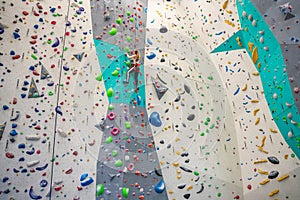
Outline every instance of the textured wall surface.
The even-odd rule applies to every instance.
[[[300,2],[296,0],[261,1],[257,0],[156,0],[146,1],[118,0],[82,1],[76,0],[60,1],[12,0],[0,2],[0,110],[0,199],[196,199],[300,199],[299,184],[300,127],[299,104],[300,73],[299,64],[299,15]],[[128,82],[124,81],[131,64],[125,53],[131,54],[134,49],[139,49],[141,66],[130,73]]]

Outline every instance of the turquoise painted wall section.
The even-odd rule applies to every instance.
[[[266,99],[272,116],[284,138],[299,159],[300,157],[300,116],[297,108],[295,104],[288,78],[288,75],[285,69],[286,68],[279,43],[269,28],[267,24],[251,2],[248,0],[237,0],[237,7],[241,26],[239,31],[226,41],[214,50],[211,52],[214,53],[245,48],[249,55],[252,59],[252,51],[249,49],[248,42],[253,43],[253,49],[257,46],[258,58],[255,64],[261,78]],[[287,118],[288,113],[292,113],[292,119]],[[240,40],[241,43],[239,47],[237,40]],[[278,98],[273,98],[275,93]]]
[[[128,85],[123,83],[126,78],[126,73],[128,69],[125,63],[126,60],[128,60],[125,55],[127,53],[118,47],[118,46],[107,43],[100,40],[94,40],[98,58],[100,64],[100,68],[103,80],[105,85],[106,93],[102,95],[107,95],[107,91],[111,88],[114,94],[112,97],[108,97],[109,103],[114,103],[135,104],[140,106],[145,107],[145,86],[143,65],[140,66],[140,70],[143,76],[138,75],[138,91],[136,91],[136,87],[134,84],[134,73],[131,73]],[[119,75],[113,75],[114,73]]]

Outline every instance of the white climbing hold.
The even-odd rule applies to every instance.
[[[35,165],[39,164],[40,161],[39,160],[35,160],[33,161],[27,162],[27,167],[33,167]]]
[[[288,137],[291,138],[293,137],[293,134],[290,130],[288,133]]]
[[[248,16],[248,20],[252,21],[253,19],[252,15],[251,14]]]
[[[262,37],[264,36],[260,37],[260,43],[264,43],[264,37]]]
[[[28,140],[35,141],[40,139],[40,135],[28,135],[24,137],[27,139],[25,140]]]
[[[242,14],[243,17],[246,17],[247,15],[246,11],[243,11]]]
[[[62,137],[67,137],[67,134],[60,128],[58,128],[57,131]]]

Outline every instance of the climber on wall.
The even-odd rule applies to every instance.
[[[134,79],[135,79],[136,87],[137,89],[138,79],[138,72],[141,76],[142,74],[140,70],[140,54],[138,50],[134,50],[132,55],[130,55],[126,54],[126,58],[127,56],[130,60],[130,64],[131,63],[130,67],[126,74],[126,80],[122,81],[125,83],[129,83],[130,74],[133,70],[135,72]]]

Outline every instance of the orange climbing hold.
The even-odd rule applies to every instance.
[[[252,60],[255,65],[258,59],[258,51],[257,47],[255,47],[252,53]]]

